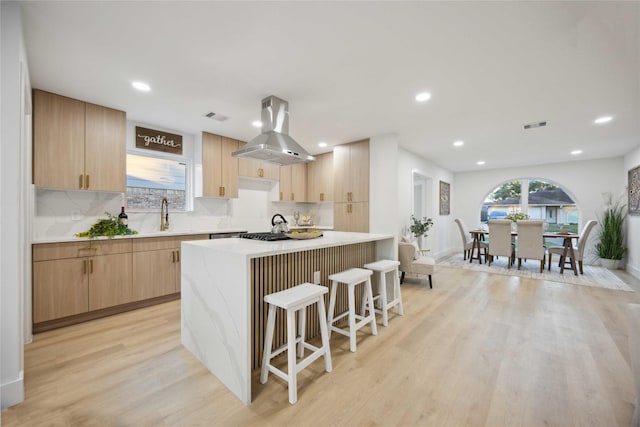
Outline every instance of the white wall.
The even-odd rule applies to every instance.
[[[393,234],[397,235],[399,231],[398,226],[399,211],[398,206],[398,187],[397,174],[398,143],[396,135],[382,135],[369,138],[369,159],[370,163],[369,176],[369,229],[371,233]]]
[[[29,221],[25,215],[25,200],[29,200],[25,175],[29,172],[28,159],[24,159],[23,132],[25,120],[23,107],[26,101],[22,96],[29,93],[27,64],[22,38],[19,6],[17,2],[4,2],[0,2],[1,73],[0,83],[1,103],[0,192],[0,247],[1,339],[0,362],[1,404],[2,410],[24,400],[23,367],[24,314],[23,316],[24,285],[28,269],[24,267],[30,261],[24,257],[24,246],[30,242],[24,240]]]
[[[624,195],[626,178],[622,171],[624,167],[623,157],[613,158],[562,163],[461,173],[456,174],[452,188],[455,188],[455,196],[452,201],[452,207],[455,217],[460,217],[468,227],[473,227],[478,225],[480,221],[480,212],[484,197],[499,185],[509,180],[527,178],[536,178],[550,181],[562,186],[576,203],[580,214],[580,229],[587,220],[596,219],[604,207],[603,193],[611,193],[615,196]],[[585,256],[585,263],[591,263],[595,258],[592,251],[598,231],[597,227],[589,239]],[[462,244],[459,238],[451,241],[456,250],[461,250]]]
[[[453,227],[456,213],[452,202],[450,215],[439,216],[439,181],[444,181],[451,184],[451,197],[452,201],[459,197],[454,183],[454,175],[449,171],[442,168],[430,161],[422,158],[400,147],[398,153],[397,183],[398,199],[398,214],[395,231],[397,233],[407,232],[413,210],[413,171],[428,178],[432,188],[428,192],[431,196],[427,203],[427,216],[432,218],[434,225],[429,232],[426,242],[426,247],[430,249],[433,256],[437,258],[450,252],[453,232],[457,232]]]
[[[628,248],[626,270],[631,274],[640,280],[640,239],[637,238],[640,236],[640,216],[628,216],[627,221],[627,244]],[[625,156],[624,161],[624,173],[627,174],[630,169],[640,166],[640,147],[634,151]]]

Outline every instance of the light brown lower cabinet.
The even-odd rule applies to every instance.
[[[134,300],[136,301],[163,296],[180,292],[180,245],[182,241],[208,239],[208,235],[185,235],[181,236],[160,237],[133,239],[133,280]]]
[[[34,332],[39,332],[178,298],[180,290],[180,241],[208,239],[208,234],[150,238],[122,239],[61,243],[33,244],[33,314]]]
[[[175,293],[180,291],[177,282],[180,271],[178,261],[179,253],[179,249],[167,249],[138,252],[133,253],[134,263],[133,279],[134,285],[134,299],[136,301]]]

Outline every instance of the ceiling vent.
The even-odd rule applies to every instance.
[[[542,122],[538,122],[526,124],[523,126],[524,130],[526,130],[535,128],[544,127],[547,125],[547,121],[540,121]]]
[[[229,119],[229,117],[219,114],[212,112],[207,112],[209,113],[205,113],[204,116],[216,121],[223,122]]]

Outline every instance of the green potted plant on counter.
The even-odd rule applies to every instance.
[[[432,219],[424,217],[420,220],[413,215],[411,215],[411,221],[412,223],[409,228],[411,232],[414,236],[418,242],[420,249],[424,249],[423,244],[423,238],[427,237],[427,233],[433,225]]]
[[[608,195],[608,202],[603,214],[599,217],[599,222],[601,226],[598,237],[599,241],[596,245],[596,250],[602,266],[609,269],[613,269],[618,268],[619,264],[627,250],[624,244],[624,222],[626,218],[626,205],[622,205],[619,201],[612,203],[611,195]]]

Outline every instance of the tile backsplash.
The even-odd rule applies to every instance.
[[[244,182],[239,190],[239,199],[195,198],[193,212],[175,212],[169,207],[170,230],[188,232],[233,229],[245,229],[249,231],[268,231],[271,226],[271,217],[276,213],[282,213],[293,225],[293,211],[299,211],[301,215],[315,214],[316,225],[333,226],[333,203],[299,203],[273,201],[279,192],[276,184],[261,182]],[[100,218],[105,218],[105,212],[117,215],[124,204],[124,194],[85,191],[57,190],[34,188],[35,194],[34,240],[43,239],[72,237],[75,233],[86,230]],[[159,231],[159,210],[155,212],[136,212],[127,210],[129,221],[129,227],[142,234]]]

